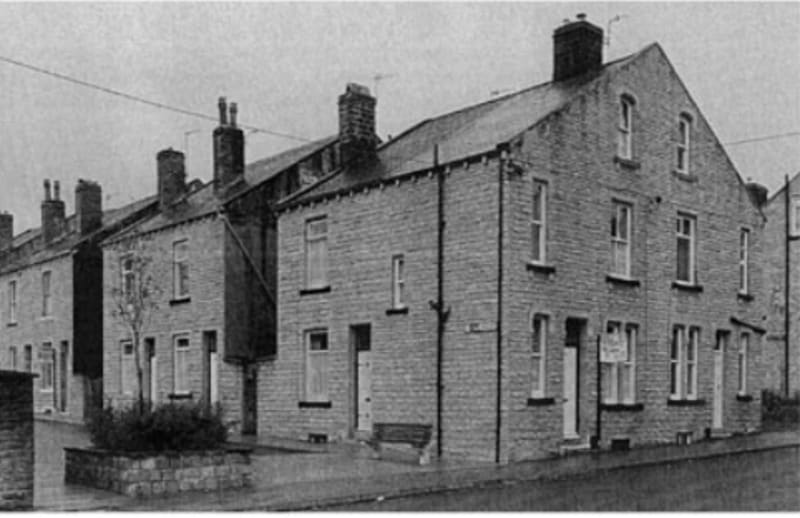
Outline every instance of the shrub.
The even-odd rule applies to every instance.
[[[181,403],[179,404],[163,404],[151,409],[148,405],[141,409],[138,404],[120,409],[108,407],[98,410],[91,415],[88,421],[88,429],[93,445],[98,448],[115,451],[133,452],[206,450],[218,448],[226,442],[227,430],[223,422],[219,407],[209,412],[199,403]]]
[[[775,423],[787,424],[800,422],[800,392],[795,393],[794,397],[790,398],[786,398],[777,393],[765,389],[762,394],[762,414],[763,420]]]

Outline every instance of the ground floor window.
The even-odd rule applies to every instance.
[[[121,342],[120,382],[121,386],[121,394],[129,396],[134,395],[136,379],[135,366],[135,358],[132,340],[125,340]]]
[[[328,335],[326,329],[309,330],[305,334],[306,361],[305,382],[305,397],[306,401],[312,401],[325,402],[329,401],[328,388],[328,371],[329,367],[328,356]]]
[[[17,348],[13,346],[11,346],[9,350],[9,366],[10,370],[16,370],[18,365],[17,354]]]
[[[52,391],[54,386],[54,351],[50,342],[44,342],[39,353],[40,370],[41,378],[41,391]]]
[[[697,399],[697,371],[698,347],[700,339],[700,329],[696,327],[687,328],[681,325],[673,327],[673,334],[670,349],[670,399]]]
[[[605,340],[617,345],[618,349],[624,351],[618,361],[606,361],[601,363],[601,388],[604,402],[608,404],[633,404],[636,400],[636,352],[638,328],[635,324],[625,324],[615,321],[608,321]]]
[[[543,398],[545,394],[546,378],[546,355],[548,332],[548,319],[546,315],[536,314],[532,316],[531,325],[531,371],[532,381],[530,394],[532,398]]]

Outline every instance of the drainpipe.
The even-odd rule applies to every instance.
[[[497,310],[496,333],[496,412],[495,449],[495,462],[500,464],[501,452],[502,401],[502,311],[503,289],[503,246],[504,224],[504,168],[508,155],[508,147],[505,143],[497,146],[499,152],[498,169],[498,237],[497,246],[498,260],[497,283]]]
[[[791,317],[790,306],[791,260],[790,247],[791,242],[790,217],[791,210],[790,189],[789,175],[785,175],[785,208],[786,212],[785,223],[785,291],[784,295],[785,299],[785,323],[784,372],[784,393],[787,399],[790,395],[789,381],[790,359],[789,351],[790,345]]]
[[[434,145],[434,169],[437,175],[438,191],[437,242],[437,299],[433,306],[437,313],[437,338],[436,391],[437,455],[440,459],[442,455],[442,415],[443,383],[442,379],[443,355],[443,344],[445,327],[450,311],[444,309],[444,287],[443,283],[444,269],[444,239],[445,217],[444,213],[445,177],[444,169],[439,166],[439,150],[438,145]]]

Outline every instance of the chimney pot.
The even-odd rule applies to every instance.
[[[586,14],[584,13],[580,13],[575,17],[580,21],[584,21],[586,18]]]
[[[50,181],[46,178],[43,183],[44,189],[44,197],[45,201],[49,201],[51,198],[51,192]]]
[[[760,208],[764,207],[768,199],[768,189],[762,185],[758,183],[754,182],[748,182],[745,186],[751,199],[756,206]]]
[[[219,122],[221,126],[227,125],[227,118],[226,97],[219,97],[218,103],[219,115]]]
[[[57,201],[60,200],[60,182],[57,180],[53,182],[53,199]]]
[[[53,185],[55,192],[55,197],[51,198],[50,181],[46,179],[44,182],[45,198],[41,205],[41,228],[43,240],[47,245],[61,234],[65,228],[65,203],[58,198],[59,194],[59,182],[54,180]]]
[[[231,101],[229,111],[230,109],[230,125],[235,128],[237,125],[237,114],[238,110],[236,102],[232,102]]]

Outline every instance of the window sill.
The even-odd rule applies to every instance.
[[[526,268],[528,271],[532,271],[536,273],[540,273],[549,275],[555,273],[556,269],[554,266],[545,264],[532,262],[526,263]]]
[[[744,302],[751,302],[754,300],[754,296],[752,294],[744,293],[739,292],[738,294],[737,292],[737,299]]]
[[[634,412],[643,411],[644,407],[643,403],[604,403],[600,405],[602,411],[620,412]]]
[[[682,291],[694,293],[703,293],[703,286],[696,284],[690,284],[679,281],[672,281],[672,288]]]
[[[7,327],[16,327],[18,324],[18,322],[14,321],[16,322],[11,322],[7,323]]]
[[[752,395],[744,394],[737,394],[736,396],[736,400],[742,402],[750,402],[754,399]]]
[[[624,286],[637,287],[641,285],[640,281],[636,279],[622,277],[611,274],[606,274],[606,281],[610,283],[619,285]]]
[[[795,241],[800,240],[800,234],[792,234],[794,235],[790,235],[788,238],[789,241]]]
[[[677,178],[683,181],[691,183],[697,183],[698,179],[697,175],[681,172],[677,170],[672,170],[672,175]]]
[[[326,293],[330,293],[331,289],[330,285],[322,287],[303,289],[298,292],[300,296],[308,295]]]
[[[332,405],[330,401],[318,401],[320,402],[312,401],[302,401],[298,402],[298,408],[322,408],[326,409],[331,408]]]
[[[703,406],[707,403],[702,399],[667,399],[667,406]]]
[[[396,315],[401,315],[408,314],[410,308],[406,307],[400,307],[398,308],[391,308],[386,310],[386,314],[387,316]]]
[[[52,315],[41,315],[38,320],[41,321],[50,321],[54,320],[54,316]]]
[[[180,298],[175,298],[170,300],[169,303],[170,306],[174,306],[177,305],[190,303],[191,299],[190,297],[184,297]]]
[[[625,158],[615,154],[614,158],[614,162],[627,169],[636,170],[641,168],[641,163],[637,160],[629,158]]]
[[[535,398],[527,398],[527,407],[555,405],[555,399],[552,397],[537,397]]]
[[[179,400],[189,400],[193,399],[193,396],[191,392],[187,392],[189,393],[175,393],[169,394],[167,395],[168,399],[172,401]]]

